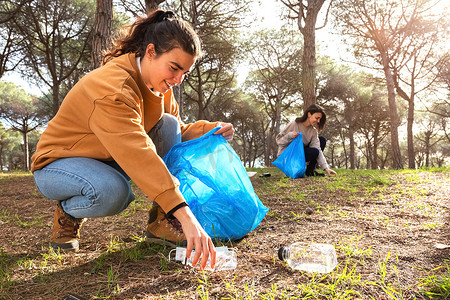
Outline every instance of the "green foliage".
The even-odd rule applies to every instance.
[[[264,149],[265,139],[265,129],[266,117],[263,111],[263,106],[257,101],[255,96],[241,91],[237,96],[233,105],[229,111],[230,115],[227,119],[231,123],[235,129],[235,134],[231,144],[233,148],[239,156],[244,166],[254,166],[257,159],[261,157]]]
[[[201,37],[204,55],[202,59],[199,59],[181,87],[183,91],[185,100],[183,106],[185,117],[189,122],[200,119],[217,120],[227,121],[227,113],[233,105],[237,94],[234,89],[236,82],[235,77],[237,60],[239,52],[236,29],[239,25],[246,5],[237,1],[230,1],[226,2],[214,0],[212,1],[192,1],[192,5],[180,5],[174,4],[179,15],[191,24]]]
[[[12,273],[7,262],[8,257],[7,253],[4,252],[3,248],[0,247],[0,297],[3,292],[8,291],[12,283],[11,281],[11,277]]]
[[[56,113],[62,100],[75,81],[79,80],[88,70],[90,63],[90,57],[91,33],[95,18],[95,0],[78,0],[74,1],[62,0],[51,1],[47,0],[38,0],[36,1],[26,1],[14,18],[18,21],[14,23],[21,35],[21,53],[23,57],[21,64],[23,73],[28,74],[28,80],[32,81],[41,87],[44,93],[43,100],[43,109],[47,117],[53,117]],[[46,94],[44,87],[49,88]],[[36,20],[31,22],[28,20]]]
[[[426,277],[421,279],[421,283],[418,285],[421,289],[421,293],[431,299],[446,299],[450,298],[450,266],[449,264],[450,260],[445,260],[444,262],[445,266],[436,268],[426,273],[430,274]],[[443,273],[439,275],[433,273],[441,270],[440,269],[444,269]]]
[[[23,169],[28,170],[29,166],[29,145],[28,141],[29,133],[33,131],[42,124],[44,120],[39,104],[39,100],[35,97],[28,95],[24,90],[19,88],[15,84],[0,81],[0,117],[4,119],[9,125],[11,129],[20,132],[23,138],[23,143],[25,146],[22,150],[23,155],[22,158],[22,163]],[[2,133],[2,144],[4,137],[8,145],[7,136],[3,137]]]
[[[29,221],[21,219],[19,216],[16,216],[16,220],[19,224],[19,226],[23,228],[36,227],[44,227],[45,225],[44,220],[43,222],[43,217],[41,216],[34,217]]]
[[[24,90],[9,82],[0,81],[0,116],[14,129],[22,133],[27,133],[33,130],[40,125],[42,121],[40,112],[39,101],[37,98],[27,94]]]
[[[373,252],[372,251],[372,247],[366,248],[368,249],[363,249],[359,248],[359,242],[363,237],[363,235],[360,236],[355,238],[354,236],[351,237],[346,240],[341,241],[337,246],[336,248],[344,255],[349,257],[350,258],[360,258],[364,259],[365,257],[370,258],[371,258]]]

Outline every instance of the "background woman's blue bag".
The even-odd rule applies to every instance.
[[[286,175],[294,179],[297,178],[304,177],[306,170],[306,165],[302,133],[299,134],[272,164],[279,168]]]
[[[169,170],[180,182],[180,189],[191,210],[199,222],[211,238],[221,240],[233,240],[241,238],[258,226],[268,210],[261,202],[255,193],[249,177],[238,156],[221,134],[213,135],[220,128],[215,128],[199,138],[181,143],[176,145],[165,155],[164,160]]]

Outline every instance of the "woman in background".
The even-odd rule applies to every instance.
[[[314,103],[313,105],[309,106],[302,116],[297,118],[286,126],[282,132],[277,135],[276,140],[278,147],[278,156],[282,153],[297,136],[302,133],[305,155],[305,159],[307,166],[305,176],[325,176],[324,174],[315,171],[317,165],[329,175],[334,175],[337,173],[330,169],[323,154],[323,151],[326,145],[326,140],[323,136],[318,136],[318,132],[324,129],[326,121],[326,115],[322,107]]]

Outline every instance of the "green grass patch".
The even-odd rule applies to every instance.
[[[1,293],[6,292],[8,291],[12,284],[11,278],[12,276],[12,271],[10,267],[7,262],[8,261],[8,257],[7,253],[4,252],[3,248],[0,248],[0,291]]]
[[[445,260],[445,265],[434,269],[428,272],[428,276],[421,279],[419,286],[421,293],[426,296],[430,299],[450,299],[450,265],[449,267],[450,260]],[[441,269],[445,269],[443,274],[434,274]]]

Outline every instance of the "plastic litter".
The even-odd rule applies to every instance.
[[[211,267],[211,262],[209,257],[205,269],[206,270],[213,271],[234,270],[237,266],[237,259],[236,254],[233,250],[229,250],[227,246],[221,247],[216,247],[216,262],[214,270]],[[169,253],[169,261],[175,261],[179,262],[183,264],[192,266],[192,261],[195,255],[195,250],[192,251],[190,258],[186,258],[186,248],[182,247],[177,247],[176,249],[172,249]],[[201,258],[200,259],[196,266],[198,268],[200,264]],[[173,253],[175,255],[173,258]]]
[[[306,165],[303,142],[302,133],[299,134],[280,155],[272,164],[279,168],[285,175],[294,179],[304,177],[306,170]]]

